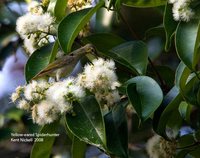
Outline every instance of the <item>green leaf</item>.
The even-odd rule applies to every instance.
[[[106,129],[107,142],[108,152],[112,154],[121,157],[119,158],[124,158],[128,157],[128,131],[127,126],[126,113],[125,109],[123,105],[118,104],[107,114],[104,117]],[[127,102],[126,102],[122,104],[127,104]]]
[[[59,45],[58,40],[56,40],[51,51],[51,54],[49,59],[49,63],[52,63],[55,59],[58,51]]]
[[[125,5],[132,7],[141,7],[139,8],[154,7],[164,5],[166,4],[167,0],[124,0],[121,2]]]
[[[192,77],[191,75],[191,79],[188,82],[186,86],[182,91],[181,89],[181,94],[182,94],[186,102],[188,102],[190,104],[194,105],[199,106],[197,96],[200,85],[200,83],[199,79],[195,76]]]
[[[137,76],[139,77],[135,77],[127,81],[127,93],[128,97],[135,109],[138,115],[142,121],[144,121],[150,117],[160,105],[162,101],[163,97],[163,94],[161,89],[157,83],[151,78],[146,76]]]
[[[200,37],[198,34],[200,30],[199,29],[199,21],[195,20],[197,21],[192,21],[188,23],[182,22],[180,22],[176,31],[175,37],[176,45],[176,49],[178,54],[180,58],[184,63],[187,66],[192,70],[195,70],[196,64],[198,63],[199,59],[199,51],[198,53],[199,47]]]
[[[183,122],[183,119],[180,114],[178,110],[179,109],[175,109],[175,110],[171,112],[170,116],[167,121],[167,130],[171,132],[165,132],[167,133],[169,138],[172,139],[176,138],[179,134],[179,132]],[[177,119],[174,119],[175,118]]]
[[[182,62],[181,61],[177,68],[175,76],[175,85],[179,88],[183,90],[185,86],[187,80],[191,72],[191,70]]]
[[[192,107],[188,104],[185,102],[181,102],[178,109],[180,114],[183,119],[189,123],[190,121],[190,116]]]
[[[50,2],[48,8],[48,12],[50,12],[55,16],[58,21],[59,21],[65,16],[67,4],[67,0],[50,0]]]
[[[52,137],[37,137],[39,138],[43,138],[43,141],[41,142],[35,142],[32,149],[30,158],[49,158],[51,153],[52,147],[56,137],[54,136],[50,136]],[[56,121],[56,122],[46,125],[41,129],[40,134],[48,134],[46,133],[52,134],[56,134],[59,123],[59,121]]]
[[[189,152],[190,150],[185,149],[187,150],[182,150],[177,153],[176,158],[186,158],[186,156]]]
[[[106,147],[106,138],[104,121],[102,115],[100,106],[97,102],[94,96],[89,96],[85,98],[84,99],[84,100],[79,103],[75,103],[73,106],[73,110],[75,114],[75,116],[71,114],[67,114],[66,117],[67,126],[76,137],[85,142],[96,146],[102,149],[105,149]]]
[[[113,58],[114,60],[119,62],[121,64],[125,66],[128,66],[132,71],[136,72],[136,74],[144,75],[146,72],[146,70],[148,62],[148,56],[147,47],[145,43],[141,41],[132,41],[121,44],[115,47],[110,50],[111,54],[110,54]]]
[[[48,46],[43,47],[40,49],[35,51],[29,58],[26,64],[25,69],[25,77],[27,82],[28,82],[43,69],[49,64],[49,61],[51,54],[52,45],[48,45]]]
[[[114,34],[108,33],[96,33],[98,34],[94,34],[84,38],[82,41],[85,43],[92,43],[100,53],[103,53],[103,55],[107,56],[108,52],[109,53],[108,51],[114,47],[123,43],[126,42],[124,39]]]
[[[168,103],[169,102],[166,106],[167,106],[163,112],[162,112],[156,132],[164,137],[166,137],[166,126],[168,121],[171,116],[172,112],[177,110],[178,109],[180,104],[183,100],[183,99],[187,102],[194,105],[198,105],[197,100],[197,96],[196,96],[198,88],[199,90],[199,85],[200,81],[198,80],[196,76],[192,78],[187,82],[187,83],[183,91],[180,93],[179,89],[175,86],[168,94],[164,99],[164,102],[166,99]]]
[[[171,44],[172,39],[177,27],[178,23],[174,20],[172,12],[172,9],[173,5],[168,3],[167,3],[165,8],[164,17],[163,23],[165,30],[166,37],[165,50],[168,51],[169,51]]]
[[[166,126],[168,122],[168,120],[170,117],[172,112],[178,109],[178,107],[180,103],[183,99],[181,94],[180,94],[178,89],[176,88],[178,87],[173,87],[164,98],[163,103],[166,107],[162,113],[160,117],[158,122],[157,129],[155,129],[158,134],[166,138],[167,137],[166,132]]]
[[[194,144],[195,144],[195,142],[194,138],[192,134],[186,134],[188,135],[184,135],[178,139],[178,147],[181,148],[185,148]]]
[[[81,141],[76,137],[74,135],[72,143],[72,158],[85,158],[86,147],[87,145],[85,142]]]
[[[154,68],[150,67],[148,67],[148,76],[149,76],[155,79],[158,83],[160,82],[158,77],[155,73],[155,70],[154,69],[158,70],[156,71],[158,72],[165,83],[167,88],[172,88],[174,85],[174,76],[175,76],[174,72],[170,67],[166,66],[154,66]]]
[[[58,27],[58,39],[60,44],[62,48],[65,53],[69,53],[71,50],[72,45],[75,39],[78,35],[81,30],[89,21],[91,17],[95,14],[97,10],[101,8],[104,4],[104,1],[100,1],[94,8],[90,8],[81,10],[76,12],[74,12],[66,16],[61,22]]]
[[[20,121],[23,114],[23,111],[15,107],[10,109],[6,112],[5,117],[11,119],[12,119],[18,122]]]

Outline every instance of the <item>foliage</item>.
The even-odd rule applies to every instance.
[[[115,63],[117,77],[120,84],[115,90],[119,92],[120,100],[116,102],[111,106],[105,106],[105,101],[99,100],[94,90],[87,89],[85,97],[81,100],[72,101],[73,111],[62,114],[65,120],[64,125],[67,130],[66,134],[68,134],[72,141],[72,154],[74,158],[83,157],[86,149],[86,143],[97,147],[112,157],[120,157],[124,158],[131,157],[131,154],[128,143],[130,143],[129,136],[135,134],[130,128],[128,124],[132,117],[137,116],[133,122],[133,126],[139,131],[143,127],[152,128],[155,134],[162,136],[165,140],[176,144],[176,157],[180,158],[188,156],[197,158],[200,148],[199,128],[200,95],[199,56],[200,50],[200,20],[199,16],[200,4],[196,2],[192,5],[196,12],[195,17],[189,20],[174,19],[173,10],[173,5],[166,0],[115,0],[105,1],[101,0],[96,4],[87,8],[82,8],[72,12],[69,11],[69,4],[65,1],[55,0],[51,0],[46,11],[56,18],[56,33],[52,35],[54,40],[31,53],[25,68],[25,74],[28,85],[33,78],[37,79],[37,75],[50,64],[57,60],[57,55],[59,51],[63,51],[66,56],[73,56],[72,49],[79,53],[82,47],[89,43],[93,52],[80,59],[82,66],[86,68],[88,63],[91,63],[94,58],[99,57],[113,60]],[[35,143],[32,150],[31,157],[49,157],[55,137],[40,143]],[[59,127],[58,120],[53,123],[47,124],[42,128],[41,132],[54,133]],[[102,18],[105,12],[108,14],[112,12],[113,20],[110,24],[111,30],[107,29],[103,24]],[[6,40],[16,32],[3,32],[0,37],[0,50],[5,48]],[[80,35],[92,19],[96,21],[91,32],[83,36]],[[172,54],[169,64],[162,63],[162,56]],[[151,58],[152,48],[154,53],[159,48],[157,61]],[[186,125],[193,132],[182,134]],[[105,32],[98,32],[99,26],[94,26],[99,23]],[[60,68],[58,62],[50,73]],[[131,22],[132,18],[138,19],[138,23],[134,24]],[[178,63],[172,63],[178,55]],[[48,81],[49,77],[48,74],[43,77]],[[147,17],[149,21],[142,20],[142,17]],[[71,62],[64,64],[69,67]],[[96,15],[101,15],[100,20]],[[153,40],[153,44],[149,43]]]

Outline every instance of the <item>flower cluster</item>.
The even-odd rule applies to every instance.
[[[37,81],[33,81],[25,86],[23,87],[19,87],[17,88],[15,93],[12,94],[11,98],[13,102],[17,104],[18,108],[33,112],[32,113],[32,116],[33,122],[38,123],[36,124],[42,125],[50,123],[56,120],[59,116],[60,115],[66,112],[71,112],[72,108],[72,104],[74,101],[78,101],[83,97],[85,96],[85,93],[83,89],[75,83],[75,79],[71,78],[69,78],[63,81],[48,83],[47,81],[41,80]]]
[[[72,10],[72,12],[76,11],[86,8],[91,7],[92,3],[92,0],[68,0],[68,6],[71,12]]]
[[[156,135],[154,136],[148,140],[146,150],[147,148],[148,155],[149,153],[150,158],[173,158],[175,156],[176,148],[176,142],[170,142],[165,140],[165,139],[158,135]]]
[[[192,0],[168,0],[170,1],[168,2],[173,4],[173,11],[172,9],[174,20],[179,21],[183,21],[187,22],[191,20],[192,17],[193,19],[194,14],[195,14],[192,8],[190,7],[191,5]]]
[[[101,105],[112,106],[112,105],[120,100],[120,97],[117,89],[120,85],[117,79],[117,77],[115,71],[115,64],[113,60],[105,60],[101,58],[93,60],[92,64],[88,64],[86,65],[82,74],[79,74],[78,79],[78,83],[83,87],[89,90],[93,93],[95,94],[96,98],[100,103]]]
[[[54,34],[56,33],[55,22],[55,18],[50,15],[51,14],[47,12],[45,13],[43,4],[35,1],[33,1],[29,4],[28,9],[28,13],[25,14],[25,15],[18,18],[16,24],[16,30],[24,41],[24,45],[26,49],[30,54],[34,52],[37,49],[49,43],[51,36],[50,34]]]
[[[65,80],[56,82],[49,82],[42,80],[36,81],[34,80],[25,86],[21,87],[18,87],[11,97],[12,102],[17,104],[18,108],[33,112],[32,113],[32,118],[35,123],[42,125],[50,123],[54,121],[61,115],[66,112],[70,113],[73,109],[73,102],[80,101],[86,95],[85,90],[89,90],[90,92],[94,93],[95,97],[102,107],[109,107],[113,106],[116,102],[120,101],[120,97],[119,93],[117,89],[120,85],[117,79],[115,71],[115,65],[114,61],[110,60],[105,60],[101,58],[93,60],[92,64],[88,64],[84,67],[84,71],[75,78],[70,77]]]

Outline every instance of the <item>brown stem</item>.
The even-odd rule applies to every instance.
[[[148,59],[148,60],[154,72],[158,78],[160,82],[162,89],[163,87],[166,91],[168,89],[165,82],[162,78],[161,76],[157,70],[154,64],[151,60],[149,56]]]

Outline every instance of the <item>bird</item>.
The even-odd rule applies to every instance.
[[[96,55],[96,51],[95,47],[91,44],[86,44],[86,45],[78,49],[73,51],[69,54],[57,59],[53,62],[48,65],[47,66],[47,67],[40,71],[37,75],[32,78],[32,80],[40,78],[46,76],[54,76],[56,77],[56,81],[59,81],[61,77],[66,76],[72,72],[72,71],[75,67],[78,62],[84,55],[89,54]]]

